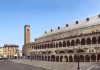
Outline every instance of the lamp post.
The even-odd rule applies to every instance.
[[[78,63],[77,70],[81,70],[79,62],[80,62],[79,50],[79,45],[77,46],[78,58]]]

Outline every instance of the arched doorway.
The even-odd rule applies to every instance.
[[[69,57],[69,62],[73,62],[73,59],[71,55]]]
[[[63,60],[63,56],[60,56],[60,62],[64,61]]]
[[[100,63],[100,54],[98,54],[97,57],[97,61],[99,61]]]
[[[48,56],[48,61],[50,61],[50,56]]]
[[[80,62],[84,62],[84,56],[82,55],[81,54],[79,60],[80,58]]]
[[[94,62],[96,61],[96,56],[95,55],[91,55],[91,61]]]
[[[68,57],[66,56],[64,56],[65,61],[68,62]]]
[[[88,62],[90,62],[90,56],[88,55],[85,56],[85,61]]]
[[[56,62],[59,62],[59,56],[56,56]]]
[[[53,54],[51,57],[51,61],[55,61],[55,56]]]

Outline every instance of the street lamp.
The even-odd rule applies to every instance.
[[[80,62],[79,50],[79,45],[78,45],[74,47],[77,49],[77,60],[78,58],[77,62],[78,62],[77,66],[77,70],[81,70],[80,65],[79,61]]]
[[[77,70],[81,70],[79,62],[80,62],[79,50],[79,45],[77,45],[77,49],[78,55],[78,63]]]

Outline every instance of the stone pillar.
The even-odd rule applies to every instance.
[[[68,56],[68,63],[69,61],[69,54]]]
[[[48,61],[48,56],[46,54],[46,61]]]
[[[97,53],[96,55],[96,63],[97,61]]]
[[[83,54],[84,58],[83,62],[85,62],[85,54],[84,56]]]
[[[73,60],[71,61],[74,62],[74,55],[72,55]]]
[[[85,56],[87,55],[84,55],[84,63],[86,61]]]
[[[90,63],[91,61],[91,55],[89,55],[90,57]]]

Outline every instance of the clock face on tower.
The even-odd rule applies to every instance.
[[[29,31],[29,29],[26,30]]]

